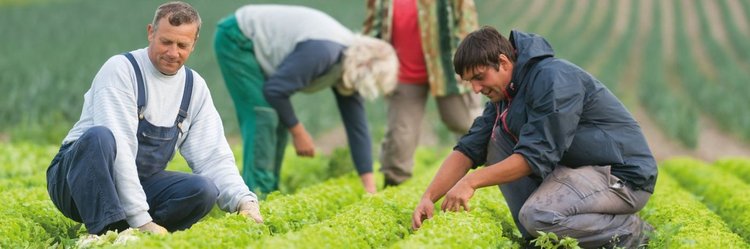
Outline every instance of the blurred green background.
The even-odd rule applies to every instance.
[[[520,1],[502,0],[476,0],[480,23],[494,26],[505,34],[514,29],[541,34],[549,40],[558,56],[580,65],[603,82],[624,101],[630,110],[640,119],[647,119],[667,138],[688,148],[697,147],[704,124],[709,124],[728,136],[744,142],[750,141],[750,89],[746,83],[750,75],[750,24],[750,1],[742,0],[709,1],[691,0],[625,0],[621,1],[545,0]],[[79,117],[84,94],[102,63],[112,55],[147,46],[146,27],[160,1],[28,0],[0,0],[0,127],[0,141],[29,141],[41,143],[58,143]],[[233,105],[219,72],[212,47],[215,23],[244,4],[269,2],[312,6],[328,13],[353,30],[360,30],[365,10],[364,1],[338,0],[305,1],[301,0],[267,1],[188,0],[199,10],[204,23],[196,50],[187,63],[206,79],[229,136],[237,138],[238,128]],[[302,123],[316,136],[341,128],[340,118],[330,90],[310,95],[298,94],[292,98]],[[373,137],[379,142],[385,130],[385,105],[381,99],[367,104]],[[448,141],[453,139],[441,122],[430,99],[426,129],[434,131],[439,141]]]

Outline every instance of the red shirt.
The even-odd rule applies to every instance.
[[[420,32],[418,21],[418,13],[416,0],[394,0],[393,4],[392,31],[392,44],[397,54],[400,63],[398,78],[399,82],[411,84],[426,84],[428,80]]]

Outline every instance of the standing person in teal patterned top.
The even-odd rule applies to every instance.
[[[368,0],[367,5],[367,16],[365,22],[364,33],[385,40],[393,45],[399,58],[400,65],[398,79],[399,83],[393,94],[387,97],[388,111],[388,124],[380,158],[386,186],[399,184],[411,177],[414,163],[414,153],[419,142],[420,129],[429,91],[434,97],[443,123],[456,135],[461,135],[467,132],[474,118],[480,114],[482,109],[480,96],[471,94],[469,90],[458,84],[460,80],[451,68],[453,54],[460,40],[477,27],[477,17],[473,0],[439,0],[435,1],[415,0]]]
[[[316,154],[312,138],[296,117],[289,97],[298,92],[313,92],[328,88],[333,90],[345,128],[354,163],[366,191],[372,193],[376,192],[372,170],[371,139],[364,109],[364,99],[373,99],[379,95],[389,93],[394,87],[398,64],[392,46],[379,40],[355,34],[323,12],[302,6],[274,5],[246,5],[219,23],[215,39],[215,49],[224,79],[235,104],[244,143],[243,177],[247,185],[264,193],[278,189],[280,170],[287,139],[287,132],[291,133],[297,155],[311,157]]]

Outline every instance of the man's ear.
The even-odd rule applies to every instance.
[[[506,71],[510,69],[512,65],[512,63],[509,58],[504,54],[500,54],[498,60],[499,66],[506,70]]]
[[[152,24],[148,23],[150,24],[147,24],[147,40],[151,41],[151,37],[154,31],[153,30]]]

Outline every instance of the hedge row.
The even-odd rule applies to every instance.
[[[663,171],[659,174],[655,192],[648,203],[640,213],[643,218],[655,227],[656,233],[652,235],[648,248],[750,248],[739,235],[735,234],[721,218],[710,210],[693,195],[679,186],[672,176]],[[671,161],[661,165],[664,166],[679,162]]]
[[[688,190],[700,198],[721,217],[732,229],[736,233],[743,237],[746,241],[750,241],[750,186],[731,174],[724,172],[716,167],[712,167],[700,161],[694,159],[684,158],[678,158],[669,160],[663,163],[661,168],[675,177],[682,187]]]

